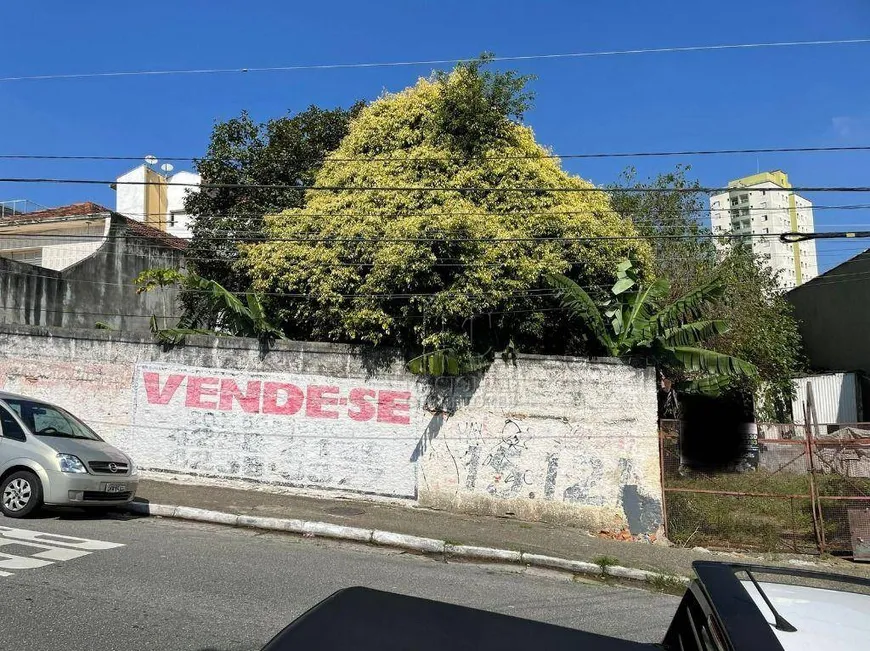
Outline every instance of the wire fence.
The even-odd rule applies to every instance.
[[[685,434],[681,421],[660,422],[661,457],[667,536],[675,544],[687,547],[699,546],[769,552],[858,554],[856,548],[864,545],[859,529],[870,527],[870,423],[805,425],[758,423],[758,436],[746,439],[742,456],[725,466],[699,467],[684,456]]]

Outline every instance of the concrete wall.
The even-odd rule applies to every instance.
[[[183,264],[183,251],[161,245],[158,241],[145,238],[135,233],[130,234],[125,222],[115,215],[109,238],[96,253],[64,271],[63,326],[69,328],[92,328],[98,320],[116,329],[128,331],[150,331],[150,315],[177,317],[180,311],[176,304],[177,291],[171,289],[137,294],[134,281],[142,271],[152,268],[180,268]],[[177,318],[170,318],[169,322],[174,324]]]
[[[810,368],[815,371],[848,371],[859,370],[870,373],[870,306],[870,250],[849,260],[811,281],[786,294],[786,298],[794,307]]]
[[[97,322],[103,322],[116,329],[135,331],[149,331],[150,315],[177,317],[176,291],[137,293],[133,282],[142,270],[157,267],[180,268],[183,264],[183,251],[165,246],[160,242],[129,231],[127,221],[115,214],[111,218],[109,236],[97,250],[87,257],[60,272],[0,258],[0,322],[30,325],[50,325],[74,328],[93,328]]]
[[[54,325],[59,327],[62,323],[63,311],[63,282],[59,272],[2,258],[0,258],[0,324]]]
[[[193,338],[185,345],[165,352],[146,337],[118,333],[0,327],[0,385],[6,390],[46,398],[69,409],[151,471],[230,480],[263,486],[283,486],[405,499],[429,506],[575,524],[593,529],[629,527],[636,533],[656,531],[661,521],[661,490],[658,460],[655,379],[652,370],[634,368],[616,361],[521,356],[513,366],[498,361],[485,374],[430,383],[408,374],[399,362],[381,362],[344,346],[282,341],[264,355],[253,340]]]

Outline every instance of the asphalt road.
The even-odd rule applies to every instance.
[[[673,597],[635,589],[574,582],[513,568],[446,563],[396,551],[156,518],[99,517],[58,513],[27,520],[0,519],[0,648],[14,650],[64,651],[151,650],[257,650],[295,617],[339,588],[360,585],[431,598],[646,642],[659,641],[679,601]],[[40,536],[34,533],[83,538],[119,546]],[[16,569],[18,565],[38,562],[57,559],[40,567]]]

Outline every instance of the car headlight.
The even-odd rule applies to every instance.
[[[87,473],[85,466],[79,458],[73,455],[67,454],[58,454],[57,456],[61,471],[67,473]]]
[[[135,462],[131,459],[128,458],[129,462],[129,467],[131,476],[132,475],[138,475],[139,473],[139,469]]]

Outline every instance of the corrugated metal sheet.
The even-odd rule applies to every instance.
[[[818,424],[835,423],[852,424],[861,422],[862,416],[859,410],[859,398],[858,379],[856,373],[833,373],[804,377],[793,380],[796,396],[792,403],[794,422],[803,424],[807,393],[807,383],[811,383],[814,398]]]

